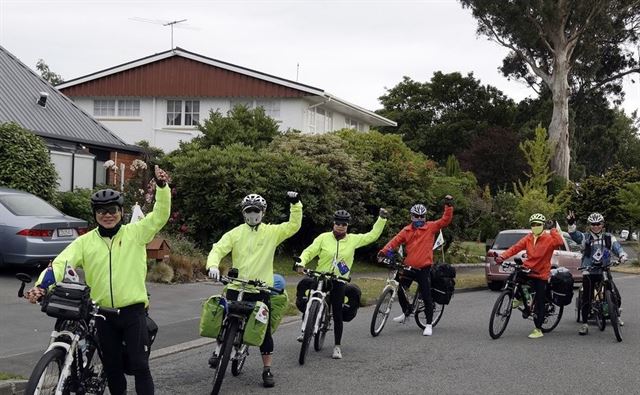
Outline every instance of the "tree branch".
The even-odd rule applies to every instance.
[[[550,52],[555,55],[555,51],[554,49],[549,42],[546,37],[546,34],[543,28],[534,17],[532,12],[531,7],[529,7],[529,11],[530,11],[527,15],[527,19],[529,19],[531,23],[535,26],[538,31],[538,35],[539,37]]]
[[[594,90],[608,83],[633,73],[640,73],[640,67],[636,68],[633,68],[613,75],[609,77],[599,81],[594,81],[592,86],[585,90],[585,92],[589,92]]]

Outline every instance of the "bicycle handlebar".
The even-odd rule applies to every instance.
[[[532,269],[528,268],[528,269],[523,268],[523,261],[519,258],[514,259],[514,262],[512,262],[504,261],[501,265],[503,268],[512,267],[518,270],[518,269],[522,272],[526,274],[530,273]]]
[[[325,277],[331,279],[336,280],[340,282],[347,283],[351,282],[351,278],[349,277],[342,277],[330,272],[323,272],[317,271],[303,267],[303,273],[304,273],[310,276],[317,277]],[[302,266],[297,266],[300,267]]]
[[[221,276],[220,281],[221,282],[226,285],[230,283],[236,283],[241,284],[246,287],[247,286],[252,286],[256,288],[260,291],[270,291],[275,293],[280,294],[284,293],[284,289],[280,289],[268,286],[265,282],[258,280],[246,280],[235,278],[236,277]]]

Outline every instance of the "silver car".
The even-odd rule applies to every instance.
[[[14,264],[19,265],[39,266],[46,265],[77,237],[87,232],[87,222],[64,214],[48,203],[36,196],[26,192],[0,187],[0,265]]]

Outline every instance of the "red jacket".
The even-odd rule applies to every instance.
[[[390,241],[381,249],[381,254],[385,254],[388,251],[397,249],[402,244],[404,244],[405,257],[404,262],[405,265],[416,268],[423,268],[430,267],[433,263],[433,248],[436,235],[440,230],[450,224],[453,216],[453,206],[446,206],[443,215],[439,220],[427,222],[421,228],[416,228],[411,224],[406,226]]]
[[[545,280],[549,279],[551,267],[551,260],[554,250],[558,247],[564,244],[563,236],[554,228],[549,233],[544,232],[536,238],[530,233],[521,239],[500,255],[504,260],[526,249],[527,258],[524,262],[523,267],[531,269],[529,277]]]

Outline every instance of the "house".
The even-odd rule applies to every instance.
[[[210,110],[219,111],[224,114],[239,103],[252,107],[262,106],[266,114],[279,121],[281,130],[294,129],[306,133],[322,133],[345,128],[353,128],[364,131],[376,126],[396,126],[395,122],[330,94],[320,89],[200,55],[180,48],[167,51],[119,65],[62,83],[57,87],[78,105],[129,143],[147,140],[150,144],[167,152],[178,148],[180,141],[187,141],[198,135],[197,124],[207,118]]]
[[[77,188],[91,188],[97,184],[104,184],[113,179],[114,174],[109,180],[107,174],[115,172],[107,169],[102,165],[112,159],[118,166],[118,173],[124,172],[128,174],[129,166],[121,166],[140,156],[140,148],[128,144],[113,133],[105,126],[94,119],[4,48],[0,45],[0,123],[13,122],[43,138],[49,150],[51,159],[59,175],[59,191],[68,191]]]

